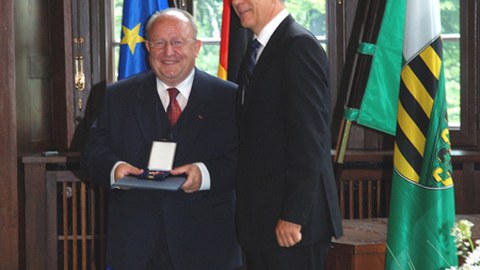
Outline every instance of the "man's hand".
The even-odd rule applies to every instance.
[[[143,169],[140,169],[131,165],[127,163],[120,163],[115,169],[114,175],[115,181],[116,181],[128,175],[132,175],[130,174],[137,175],[143,173]]]
[[[275,231],[277,239],[277,241],[280,247],[291,247],[300,242],[302,238],[301,229],[301,225],[293,223],[280,219],[277,224]]]
[[[201,172],[198,166],[194,164],[188,164],[176,168],[169,172],[173,175],[187,174],[187,179],[181,188],[184,192],[188,193],[192,193],[198,191],[199,191],[202,181],[202,177]]]

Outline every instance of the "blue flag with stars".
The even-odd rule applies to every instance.
[[[156,11],[165,9],[169,7],[168,0],[124,0],[123,9],[122,29],[119,61],[118,80],[140,73],[149,69],[148,65],[146,48],[143,43],[145,42],[145,27],[149,16]]]

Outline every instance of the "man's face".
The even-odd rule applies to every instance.
[[[273,15],[272,15],[276,4],[278,4],[277,0],[232,0],[233,8],[234,6],[235,11],[239,17],[242,26],[251,30],[258,35],[259,33],[270,20],[272,19]]]
[[[202,43],[194,38],[194,32],[187,19],[180,15],[175,15],[162,16],[154,22],[148,34],[149,39],[146,45],[149,52],[149,59],[150,65],[155,74],[165,83],[170,86],[175,86],[182,82],[191,72],[195,65],[195,60],[199,52]]]

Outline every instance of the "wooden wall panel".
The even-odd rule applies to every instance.
[[[0,0],[0,35],[3,39],[0,43],[0,141],[1,145],[0,150],[0,256],[0,270],[10,270],[21,269],[19,249],[20,245],[19,199],[19,192],[17,180],[16,119],[15,92],[15,61],[14,57],[15,53],[14,26],[13,5],[15,0]]]

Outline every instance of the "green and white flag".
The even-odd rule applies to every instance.
[[[359,45],[358,52],[367,55],[372,55],[372,62],[367,83],[363,97],[359,108],[347,108],[345,112],[345,118],[349,120],[355,121],[359,124],[365,126],[387,133],[395,136],[398,95],[400,82],[400,73],[402,65],[402,56],[406,0],[387,0],[382,21],[378,35],[376,44],[372,44],[363,42]]]
[[[387,242],[386,269],[417,270],[444,269],[457,263],[456,246],[450,231],[455,222],[454,194],[450,153],[450,140],[447,119],[444,75],[442,57],[442,42],[440,32],[440,17],[439,0],[407,0],[404,34],[403,60],[398,101],[397,125],[394,152],[394,166]]]

